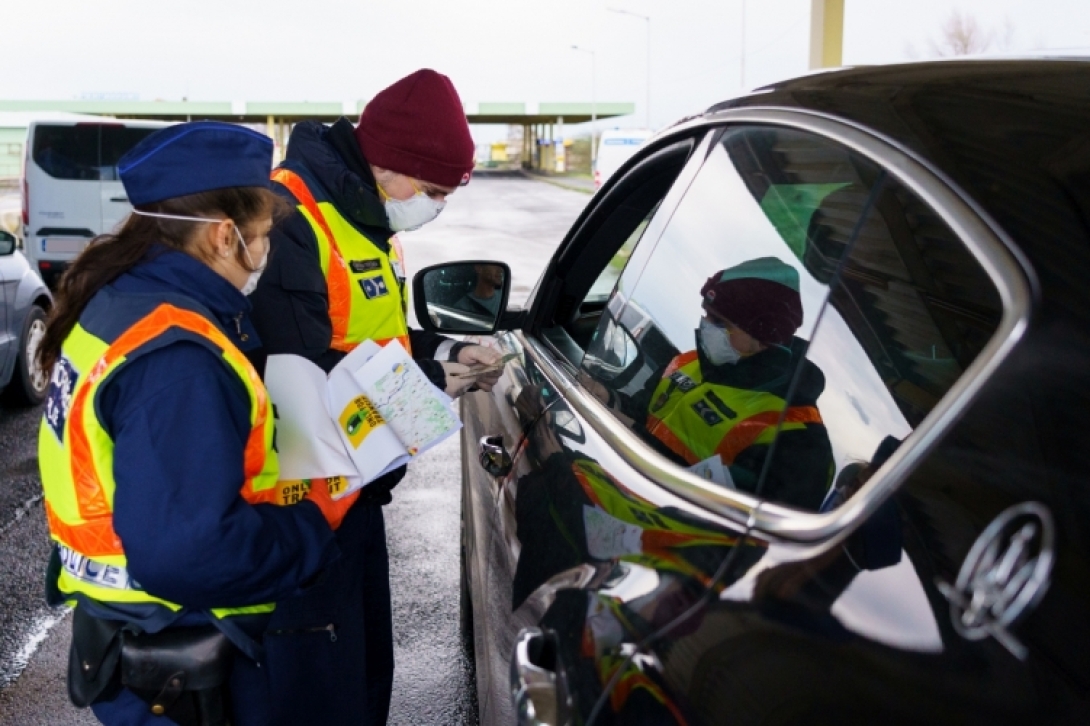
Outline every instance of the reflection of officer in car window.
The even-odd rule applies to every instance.
[[[624,486],[604,466],[572,443],[578,440],[570,428],[559,424],[566,410],[562,402],[550,407],[554,394],[547,386],[529,385],[521,390],[515,405],[521,419],[536,421],[528,430],[526,454],[531,468],[515,483],[516,532],[521,548],[512,586],[512,606],[515,610],[525,599],[552,576],[578,565],[620,559],[684,576],[704,587],[725,553],[725,548],[735,545],[735,535],[674,507],[661,508]]]
[[[691,466],[717,455],[736,487],[754,492],[774,439],[777,453],[761,487],[760,495],[805,509],[817,510],[828,488],[833,467],[831,445],[816,403],[824,388],[824,375],[804,356],[807,343],[793,335],[803,321],[798,271],[777,259],[768,257],[751,260],[713,274],[701,289],[704,313],[696,333],[697,349],[677,355],[629,405],[630,415],[646,427],[645,437],[657,448]],[[791,406],[784,401],[797,375]]]
[[[474,266],[476,280],[475,287],[454,303],[454,308],[479,315],[495,318],[499,316],[504,278],[504,267],[497,265],[480,264]]]

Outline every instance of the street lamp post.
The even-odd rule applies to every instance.
[[[624,9],[614,8],[607,8],[611,12],[626,15],[642,19],[646,24],[646,102],[645,123],[647,128],[651,130],[651,29],[651,17],[632,12]]]
[[[745,93],[745,57],[746,51],[745,44],[746,6],[746,0],[742,0],[741,7],[741,21],[740,25],[741,31],[740,77],[741,93]]]
[[[593,173],[596,162],[597,151],[596,138],[596,79],[595,58],[596,54],[594,50],[575,45],[570,47],[577,51],[589,53],[591,57],[591,145],[591,171]]]

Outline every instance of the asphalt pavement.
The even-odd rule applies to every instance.
[[[390,724],[476,724],[473,680],[458,637],[458,548],[461,457],[456,436],[414,462],[386,511],[391,567],[396,669]],[[44,604],[43,573],[49,549],[37,471],[36,442],[40,411],[0,408],[0,584],[0,724],[11,726],[97,724],[88,711],[80,711],[68,704],[64,683],[70,624],[65,608],[51,609]],[[588,195],[522,177],[477,175],[467,187],[457,190],[438,220],[416,232],[401,234],[409,275],[431,264],[462,259],[505,261],[512,267],[512,305],[523,301],[572,222],[588,201]]]

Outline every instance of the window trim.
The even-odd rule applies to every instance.
[[[609,409],[582,388],[549,352],[549,346],[518,330],[515,334],[546,376],[583,419],[635,470],[671,493],[739,525],[750,526],[770,539],[805,544],[834,544],[844,539],[895,491],[965,411],[1026,332],[1033,299],[1031,279],[1010,239],[983,211],[943,175],[894,142],[841,119],[817,113],[758,107],[724,111],[704,120],[706,126],[723,128],[740,124],[774,126],[811,133],[837,143],[877,163],[939,215],[987,273],[1002,300],[1003,313],[997,329],[977,357],[933,409],[857,494],[836,510],[825,513],[804,512],[742,492],[717,487],[688,472],[651,449],[638,436],[615,419]]]

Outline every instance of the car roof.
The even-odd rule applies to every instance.
[[[1090,274],[1090,61],[1077,58],[1050,59],[1022,58],[958,60],[849,68],[812,74],[776,83],[711,107],[703,116],[712,118],[731,108],[785,108],[836,117],[889,139],[924,162],[980,206],[1014,241],[1046,285]]]

